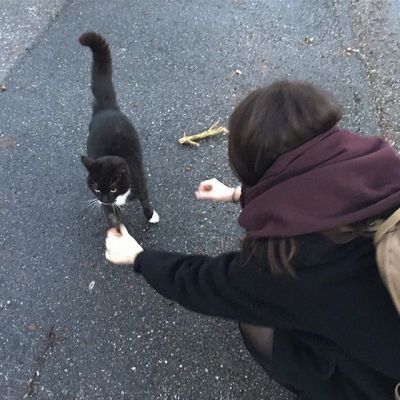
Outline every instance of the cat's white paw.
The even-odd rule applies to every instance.
[[[153,214],[150,220],[149,221],[149,222],[154,224],[159,222],[160,219],[158,213],[155,211],[153,211]]]

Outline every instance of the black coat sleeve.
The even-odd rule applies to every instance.
[[[141,273],[150,285],[162,295],[179,303],[186,308],[196,312],[254,324],[275,326],[282,316],[282,310],[275,306],[273,300],[269,302],[268,287],[273,285],[271,274],[266,270],[261,274],[253,264],[243,265],[239,262],[240,253],[228,253],[215,257],[199,255],[184,255],[176,253],[146,250],[138,256],[134,266],[135,271]],[[262,284],[263,297],[254,292],[255,286]]]

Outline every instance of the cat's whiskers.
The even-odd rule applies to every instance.
[[[84,202],[90,205],[96,201],[96,199],[88,199],[90,200],[85,200]]]
[[[86,204],[85,209],[89,209],[91,211],[97,204],[98,200],[96,199],[92,199],[88,200],[85,200],[84,203]]]
[[[120,210],[119,210],[117,205],[114,203],[112,203],[112,206],[114,214],[118,215],[119,217],[120,215]]]
[[[122,214],[125,214],[126,216],[127,212],[123,209],[123,207],[115,203],[112,205],[114,205],[116,210]]]
[[[99,210],[101,208],[101,204],[103,204],[97,199],[91,199],[89,202],[89,204],[90,210],[97,209]]]

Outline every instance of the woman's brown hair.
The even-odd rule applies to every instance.
[[[342,116],[341,108],[333,97],[307,82],[293,82],[285,80],[275,82],[269,86],[255,90],[246,97],[235,109],[231,115],[229,122],[229,133],[228,154],[232,169],[245,186],[254,186],[274,161],[282,154],[294,149],[314,137],[327,131],[338,123]]]
[[[229,121],[229,132],[228,157],[233,170],[245,188],[256,184],[272,164],[280,155],[296,148],[314,137],[327,131],[338,123],[342,116],[341,108],[334,98],[322,90],[307,82],[281,80],[263,88],[259,88],[248,95],[234,110]],[[254,254],[262,257],[267,246],[267,261],[273,271],[293,273],[289,262],[295,251],[295,242],[291,238],[279,240],[270,238],[266,241],[256,241],[251,243],[245,238],[244,246],[250,246]]]

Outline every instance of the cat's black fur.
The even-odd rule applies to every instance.
[[[141,147],[137,133],[131,122],[120,110],[118,106],[112,80],[112,62],[109,47],[105,39],[100,35],[94,32],[86,32],[80,36],[79,41],[82,45],[87,46],[91,49],[93,54],[91,86],[94,97],[92,112],[92,117],[89,128],[89,135],[87,141],[87,156],[81,157],[83,163],[89,172],[88,179],[88,185],[101,203],[106,215],[109,226],[119,226],[119,216],[114,205],[117,197],[130,190],[129,201],[137,197],[142,205],[145,217],[150,221],[158,215],[153,211],[149,201],[145,176],[142,161]]]

